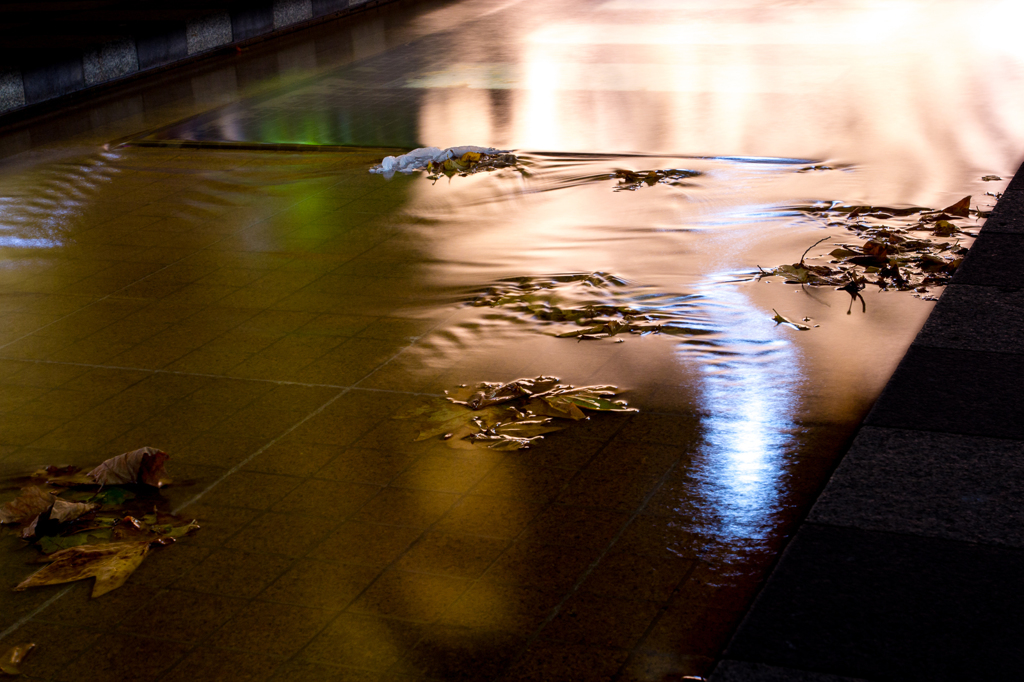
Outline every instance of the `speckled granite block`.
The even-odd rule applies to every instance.
[[[836,675],[885,682],[927,682],[971,680],[1010,682],[1020,680],[1024,664],[1024,619],[1024,591],[1019,588],[1024,561],[1021,550],[807,523],[797,533],[726,651],[726,659],[762,662],[783,668],[829,672]]]
[[[1024,354],[1024,288],[984,286],[955,284],[948,287],[915,340],[915,345],[943,348]]]
[[[729,660],[723,660],[719,664],[710,678],[710,682],[867,682],[861,678],[852,678],[772,666],[763,664]]]
[[[189,55],[197,54],[232,42],[232,29],[230,15],[226,12],[220,12],[188,21],[186,30],[187,50]]]
[[[1024,183],[1012,182],[998,202],[990,217],[986,221],[983,229],[987,232],[1004,232],[1020,234],[1024,232]],[[1021,175],[1019,172],[1015,179]]]
[[[345,10],[349,5],[349,0],[311,0],[312,14],[316,17],[324,16]]]
[[[20,71],[12,70],[0,71],[0,111],[6,111],[24,106],[25,102],[25,96],[22,78]]]
[[[138,71],[139,67],[135,41],[129,37],[120,40],[108,42],[98,47],[86,51],[83,55],[83,69],[86,86],[111,80]]]
[[[313,15],[312,10],[312,0],[275,0],[273,7],[273,20],[274,30],[311,19]]]
[[[809,521],[825,524],[1024,548],[1024,511],[1019,503],[1024,497],[1024,444],[1020,441],[971,437],[906,430],[864,427],[809,515]]]

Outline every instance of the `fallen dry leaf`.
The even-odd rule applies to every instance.
[[[971,196],[967,196],[950,206],[942,209],[942,213],[953,215],[960,217],[968,217],[970,214],[970,204]]]
[[[0,658],[0,671],[6,675],[17,676],[21,674],[20,670],[18,667],[27,654],[37,646],[33,643],[26,643],[14,646]]]
[[[168,453],[149,447],[144,447],[106,460],[87,474],[94,481],[102,485],[113,485],[138,483],[159,488],[171,481],[162,467],[169,457]]]
[[[556,377],[541,376],[504,383],[480,383],[470,386],[464,385],[446,391],[448,403],[433,402],[396,415],[397,419],[415,419],[423,423],[416,441],[439,437],[455,449],[467,449],[477,445],[500,450],[514,450],[527,447],[545,434],[566,428],[574,421],[586,419],[585,410],[601,412],[637,412],[623,401],[611,399],[620,391],[615,387],[606,385],[579,387],[561,384]]]
[[[99,503],[83,503],[67,501],[51,495],[52,501],[50,507],[40,512],[22,532],[21,536],[26,539],[31,539],[54,531],[61,525],[75,520],[87,513],[99,508]]]
[[[140,564],[150,550],[150,540],[143,541],[111,543],[99,545],[85,545],[58,551],[45,558],[48,564],[15,587],[16,592],[33,587],[66,583],[94,577],[96,578],[92,594],[93,599],[121,586]]]
[[[772,319],[778,324],[784,324],[789,325],[798,330],[810,330],[809,326],[804,324],[792,321],[779,313],[773,309],[775,315]]]
[[[30,521],[49,509],[54,503],[55,497],[36,486],[31,486],[23,489],[20,496],[0,507],[0,524],[20,523]]]

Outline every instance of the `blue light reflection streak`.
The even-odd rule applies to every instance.
[[[783,467],[787,449],[791,446],[794,417],[802,377],[799,351],[786,337],[790,334],[804,333],[782,326],[775,326],[768,314],[752,305],[739,287],[720,279],[700,288],[719,334],[681,347],[681,355],[702,365],[701,393],[704,441],[700,450],[702,465],[697,476],[701,490],[695,492],[706,506],[695,521],[695,532],[728,544],[759,544],[769,540],[783,496]]]

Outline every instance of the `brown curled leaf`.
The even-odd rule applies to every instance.
[[[164,464],[169,458],[168,453],[149,447],[145,447],[116,456],[105,461],[87,474],[95,482],[102,485],[116,485],[138,483],[159,488],[170,482],[164,469]]]
[[[31,486],[23,489],[19,497],[3,505],[0,509],[0,524],[24,523],[30,521],[49,509],[53,505],[55,497],[36,486]]]
[[[942,209],[943,213],[965,218],[970,216],[970,204],[971,196],[967,196],[950,206]]]

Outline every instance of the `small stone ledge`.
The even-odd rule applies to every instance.
[[[79,54],[54,63],[27,66],[0,71],[0,117],[32,105],[52,100],[96,86],[132,77],[148,70],[173,66],[209,52],[263,38],[372,7],[393,3],[400,0],[267,0],[245,5],[235,10],[204,14],[177,25],[170,24],[151,34],[125,36],[87,49]]]
[[[868,682],[860,678],[852,678],[772,666],[760,663],[752,663],[743,661],[723,660],[718,665],[708,682]]]

